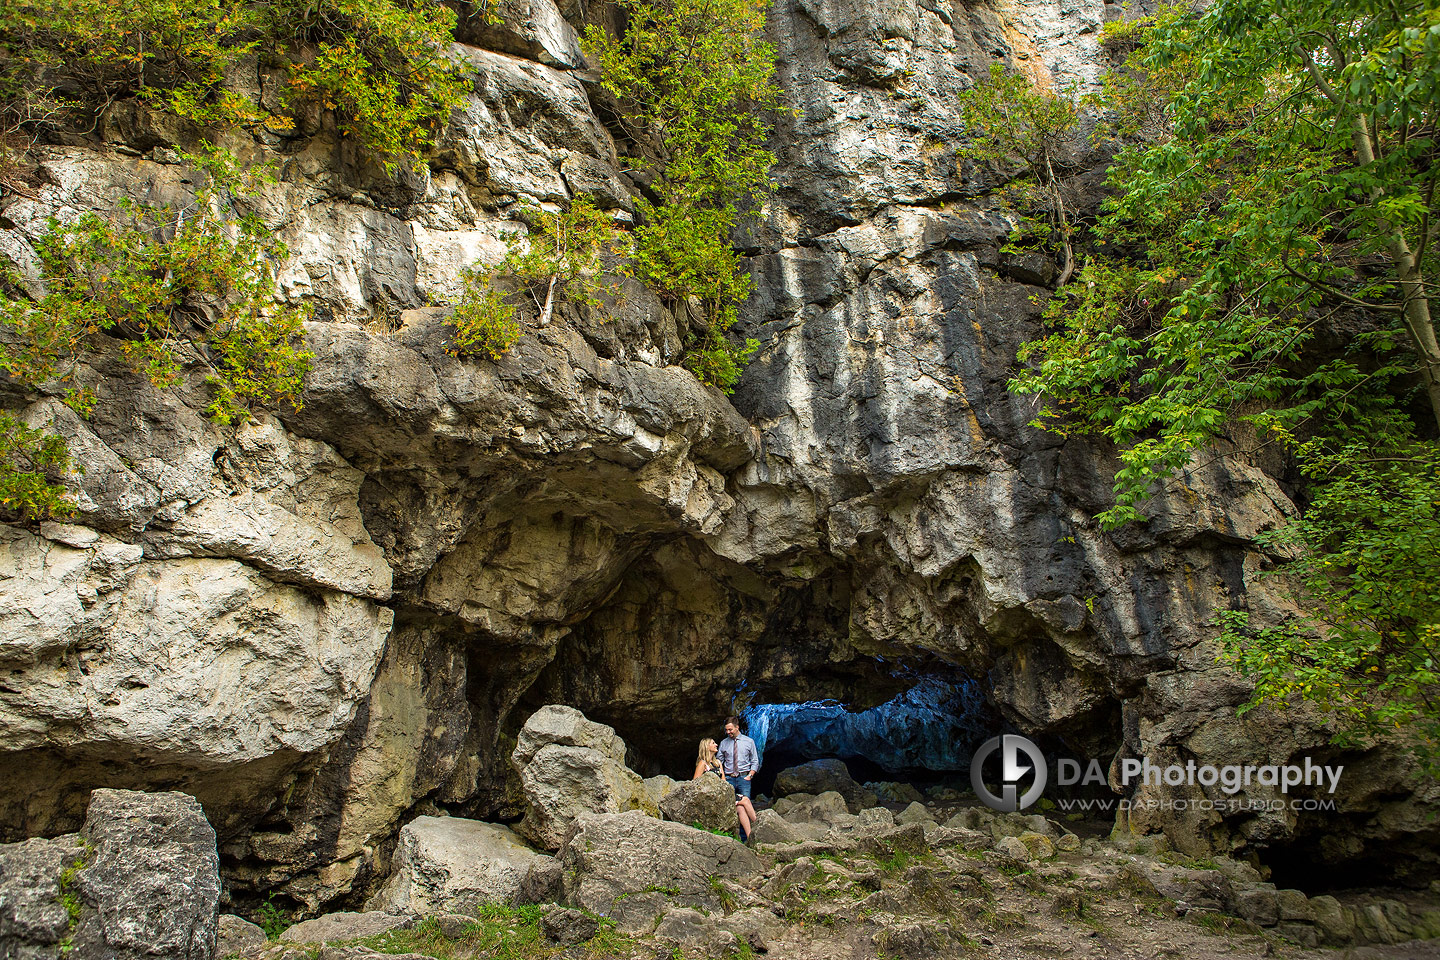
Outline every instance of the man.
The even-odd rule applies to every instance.
[[[741,825],[742,841],[748,841],[756,816],[751,800],[751,782],[759,767],[758,753],[754,740],[741,733],[738,718],[730,715],[725,724],[726,738],[719,744],[718,755],[726,781],[734,788],[736,794],[737,812]]]

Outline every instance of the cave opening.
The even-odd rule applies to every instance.
[[[903,781],[921,787],[962,782],[968,775],[970,759],[977,747],[1000,727],[1001,721],[978,682],[962,672],[947,675],[925,674],[890,699],[873,706],[860,708],[832,699],[798,702],[752,702],[738,715],[749,735],[754,739],[762,761],[754,786],[759,793],[771,794],[777,774],[789,767],[814,760],[831,758],[843,760],[856,782]]]

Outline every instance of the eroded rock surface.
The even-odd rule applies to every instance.
[[[0,948],[7,956],[29,960],[137,960],[162,956],[179,960],[211,960],[215,956],[220,882],[216,835],[194,798],[178,792],[156,793],[103,789],[94,791],[80,834],[0,845]]]
[[[649,925],[664,904],[721,909],[726,880],[751,878],[762,869],[758,857],[737,840],[681,824],[658,820],[637,811],[583,816],[576,823],[576,829],[558,855],[565,874],[565,898],[571,905],[616,918],[623,928],[636,929]]]

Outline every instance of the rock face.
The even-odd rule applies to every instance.
[[[474,914],[476,907],[487,903],[508,905],[523,901],[527,880],[535,870],[543,871],[552,858],[535,852],[506,826],[456,818],[427,816],[415,819],[401,829],[390,878],[380,893],[367,904],[368,909],[398,915],[425,916],[444,913]]]
[[[529,809],[519,827],[520,832],[544,847],[557,850],[569,835],[574,823],[584,813],[611,813],[648,808],[650,796],[642,779],[625,765],[625,744],[612,728],[587,720],[579,710],[553,704],[534,713],[522,728],[513,757]],[[659,811],[645,810],[654,816]]]
[[[0,845],[0,944],[9,956],[20,958],[75,958],[79,960],[138,960],[149,956],[182,960],[211,960],[215,955],[220,882],[215,833],[194,798],[178,793],[143,794],[131,791],[101,789],[94,792],[81,834]]]
[[[833,700],[853,710],[884,704],[925,682],[974,689],[1012,727],[1102,761],[1283,763],[1321,749],[1328,732],[1308,717],[1235,716],[1248,686],[1217,663],[1207,624],[1218,610],[1244,607],[1263,625],[1285,610],[1259,576],[1268,561],[1252,539],[1293,511],[1276,465],[1221,448],[1158,494],[1148,526],[1107,534],[1091,518],[1107,505],[1114,464],[1107,449],[1034,431],[1030,401],[1007,392],[1017,346],[1036,335],[1054,264],[1001,252],[1015,219],[993,177],[954,158],[964,138],[952,99],[999,58],[1041,82],[1090,88],[1105,66],[1098,35],[1103,4],[775,2],[769,20],[786,100],[776,192],[740,237],[755,283],[740,326],[763,343],[732,398],[704,386],[680,366],[690,322],[635,282],[601,309],[566,304],[497,363],[456,360],[444,308],[471,262],[498,260],[525,207],[590,196],[621,223],[633,221],[636,191],[608,105],[577,47],[584,5],[507,0],[502,27],[466,22],[453,52],[471,76],[471,92],[421,169],[385,171],[319,126],[286,139],[232,130],[223,140],[245,163],[284,162],[253,211],[287,241],[281,294],[314,309],[303,405],[224,430],[207,421],[203,364],[165,393],[135,375],[112,347],[89,358],[99,385],[95,415],[81,420],[54,394],[0,382],[0,409],[61,432],[84,472],[71,478],[79,510],[72,523],[0,528],[0,840],[78,831],[93,787],[180,788],[198,797],[221,836],[227,882],[239,897],[274,891],[308,911],[365,901],[384,881],[401,823],[425,811],[508,821],[551,850],[583,815],[659,809],[671,774],[687,772],[696,743],[743,703]],[[1122,830],[1165,834],[1185,853],[1252,853],[1302,873],[1317,864],[1425,880],[1435,872],[1440,786],[1416,787],[1406,763],[1382,748],[1347,753],[1337,814],[1295,813],[1262,787],[1222,814],[1178,787],[1140,790],[1157,808],[1130,814]],[[0,247],[27,266],[51,217],[112,210],[122,196],[179,204],[193,191],[181,135],[134,103],[118,103],[86,135],[36,148],[35,190],[0,196]],[[1077,150],[1061,167],[1078,209],[1094,208],[1103,157]],[[538,706],[577,706],[600,725],[552,711],[527,735],[521,724]]]

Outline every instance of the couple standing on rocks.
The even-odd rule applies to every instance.
[[[724,779],[735,790],[737,813],[740,824],[742,841],[748,842],[756,817],[756,812],[751,801],[751,783],[759,767],[758,751],[753,739],[741,733],[738,718],[730,715],[725,724],[726,737],[718,746],[715,740],[707,738],[700,742],[696,766],[692,779],[697,780],[711,773]]]

